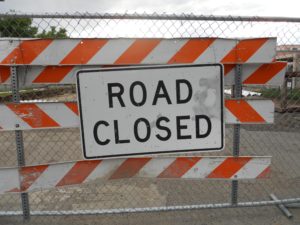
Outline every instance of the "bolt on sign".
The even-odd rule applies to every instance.
[[[132,67],[115,68],[111,69],[82,70],[77,73],[77,83],[79,107],[81,124],[81,133],[84,157],[87,159],[165,153],[223,150],[224,144],[223,93],[223,66],[219,64],[203,64],[201,65],[187,65]]]

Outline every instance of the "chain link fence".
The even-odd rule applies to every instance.
[[[117,38],[121,37],[140,38],[180,38],[203,37],[234,38],[277,37],[277,60],[289,61],[290,75],[281,87],[261,86],[243,86],[243,98],[266,98],[274,101],[276,108],[274,125],[242,125],[240,131],[240,156],[272,155],[272,171],[269,179],[238,182],[238,202],[261,202],[270,200],[269,194],[273,193],[280,199],[300,198],[300,109],[300,81],[296,73],[299,69],[300,37],[300,19],[244,17],[225,17],[182,15],[99,14],[53,15],[24,15],[11,13],[0,15],[0,37],[5,38],[37,37],[56,38]],[[28,193],[30,210],[38,215],[40,211],[57,212],[52,215],[31,217],[30,223],[35,224],[181,224],[300,224],[299,209],[293,209],[294,220],[287,220],[275,206],[226,209],[211,209],[193,210],[193,207],[188,207],[183,211],[135,212],[135,208],[207,204],[231,202],[231,181],[185,180],[125,179],[127,180],[96,181],[78,186],[37,191]],[[38,130],[23,131],[24,148],[26,165],[82,160],[82,155],[79,128]],[[20,87],[20,101],[76,101],[75,85],[34,85],[26,88]],[[15,131],[1,131],[0,136],[0,167],[13,167],[18,165],[16,150]],[[0,212],[22,212],[20,194],[5,194],[0,196]],[[226,147],[221,153],[203,153],[200,155],[232,155],[234,130],[233,125],[226,125]],[[0,102],[12,102],[11,85],[0,85]],[[22,214],[9,217],[0,217],[0,224],[14,224],[22,222]],[[131,208],[132,213],[104,214],[105,210]],[[72,215],[65,216],[66,212],[73,211]],[[229,91],[232,87],[226,87]]]

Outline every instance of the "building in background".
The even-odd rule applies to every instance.
[[[281,61],[287,61],[288,63],[288,71],[293,72],[300,72],[300,45],[280,45],[278,46],[277,47],[277,51],[276,60]],[[292,77],[290,82],[288,82],[288,87],[292,88],[300,88],[300,77]]]

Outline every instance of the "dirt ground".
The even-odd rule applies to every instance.
[[[181,180],[127,179],[129,180],[97,181],[84,185],[65,188],[37,191],[29,194],[30,205],[31,211],[46,210],[95,210],[119,208],[153,207],[160,206],[200,204],[230,202],[231,183],[227,181]],[[241,155],[272,155],[271,177],[265,180],[245,181],[239,182],[239,201],[248,201],[269,200],[269,194],[273,193],[279,198],[300,198],[300,113],[276,114],[274,125],[262,126],[247,125],[241,128]],[[294,219],[287,219],[276,206],[233,209],[192,210],[171,212],[141,213],[89,216],[33,216],[30,224],[122,224],[198,224],[202,225],[211,224],[253,224],[292,225],[300,224],[300,209],[291,209]],[[59,162],[82,159],[80,143],[79,129],[69,129],[57,130],[52,130],[27,131],[23,132],[26,161],[27,165],[55,162]],[[2,132],[0,136],[0,166],[16,166],[16,158],[14,132]],[[20,199],[18,194],[6,194],[0,196],[0,211],[20,211]],[[232,147],[232,127],[226,126],[226,150],[212,155],[230,155]],[[20,216],[0,217],[0,224],[23,224]]]

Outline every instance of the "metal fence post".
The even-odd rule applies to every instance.
[[[242,66],[241,64],[237,64],[235,68],[235,84],[232,89],[232,96],[235,98],[241,98],[242,96],[242,79],[241,81],[242,73]],[[233,126],[233,156],[237,157],[239,156],[240,144],[240,124],[237,124]],[[232,183],[232,187],[231,202],[234,206],[235,205],[238,203],[238,182],[237,180],[233,180]]]
[[[15,134],[16,144],[17,156],[18,166],[20,167],[25,165],[24,147],[23,142],[23,135],[22,131],[16,129]],[[18,82],[17,68],[16,66],[12,66],[10,67],[11,79],[12,100],[15,103],[20,103],[19,85]],[[28,221],[30,218],[30,211],[28,194],[26,193],[21,193],[21,201],[24,221]],[[20,125],[16,124],[16,128]]]
[[[286,112],[287,108],[288,98],[287,100],[288,91],[288,86],[287,88],[288,79],[290,78],[286,77],[285,76],[284,81],[281,87],[280,92],[281,92],[280,95],[280,112]]]

